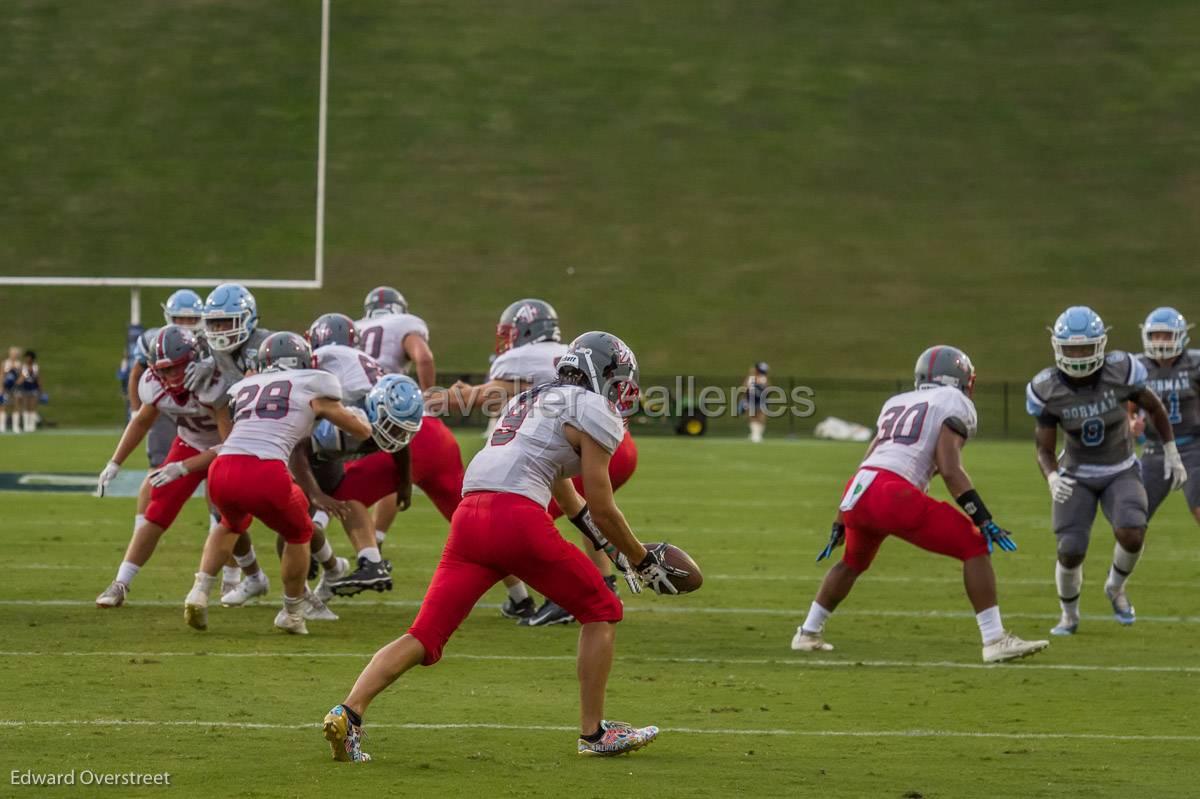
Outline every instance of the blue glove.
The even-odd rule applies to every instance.
[[[989,519],[979,527],[980,531],[987,541],[989,554],[993,551],[993,547],[997,546],[1004,551],[1016,551],[1017,547],[1016,542],[1011,539],[1009,532],[999,527],[993,520]]]
[[[834,549],[840,546],[844,543],[845,535],[845,526],[842,522],[835,521],[832,525],[830,537],[828,542],[825,547],[816,558],[817,563],[831,556]]]

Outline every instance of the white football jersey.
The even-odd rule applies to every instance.
[[[358,349],[338,344],[331,344],[319,348],[313,352],[318,368],[331,373],[338,377],[343,393],[342,401],[348,405],[361,403],[374,385],[385,372],[377,361]]]
[[[407,373],[409,360],[403,346],[404,339],[411,334],[416,334],[428,341],[429,333],[425,322],[412,314],[400,313],[359,320],[355,325],[358,332],[362,349],[373,358],[389,373]]]
[[[151,370],[147,369],[141,375],[138,385],[138,394],[143,404],[151,405],[177,425],[177,435],[182,441],[195,449],[203,451],[220,443],[218,428],[212,413],[213,409],[223,406],[227,399],[224,393],[230,382],[215,374],[213,381],[199,392],[187,392],[177,397],[168,392]]]
[[[466,470],[463,485],[463,495],[475,491],[495,491],[525,496],[544,507],[550,503],[552,483],[555,479],[577,475],[581,467],[580,457],[567,440],[562,427],[569,425],[589,435],[610,453],[615,452],[624,437],[623,421],[612,404],[599,395],[579,387],[547,384],[523,392],[511,400],[500,422],[484,447],[471,461]]]
[[[229,388],[227,392],[233,403],[233,429],[221,448],[221,455],[238,454],[251,455],[263,460],[287,460],[296,445],[311,434],[317,416],[309,403],[316,398],[341,399],[341,387],[336,377],[329,372],[313,369],[271,371],[244,378]]]
[[[489,380],[522,381],[534,386],[557,380],[557,361],[568,351],[568,346],[558,342],[544,341],[511,348],[497,357],[491,365],[489,372]]]
[[[972,401],[956,387],[939,386],[910,391],[894,396],[885,403],[877,421],[876,446],[862,466],[884,469],[900,475],[922,490],[926,490],[935,469],[934,459],[937,441],[943,424],[969,438],[974,437],[977,430],[977,414]]]

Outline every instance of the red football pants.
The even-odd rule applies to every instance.
[[[210,498],[221,514],[221,524],[240,535],[249,527],[252,517],[256,517],[290,543],[301,544],[310,541],[313,531],[307,498],[294,482],[284,462],[277,460],[263,460],[250,455],[233,454],[218,456],[209,469],[209,488]]]
[[[462,497],[464,470],[461,454],[457,441],[449,428],[437,417],[426,416],[422,422],[421,428],[410,443],[413,482],[431,500],[446,519],[450,521]]]
[[[207,470],[197,470],[160,487],[152,487],[149,504],[145,516],[147,521],[166,529],[171,526],[187,501],[207,476]],[[181,461],[198,454],[197,450],[176,437],[173,441],[163,464]]]

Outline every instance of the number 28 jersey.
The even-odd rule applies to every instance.
[[[221,455],[240,454],[253,456],[263,460],[287,460],[296,445],[311,434],[317,416],[310,403],[313,399],[324,398],[341,400],[342,390],[337,378],[328,372],[312,369],[267,371],[243,379],[229,388],[228,393],[232,398],[233,428],[220,450]]]
[[[915,486],[925,491],[935,470],[935,452],[941,429],[944,424],[967,439],[974,437],[977,430],[977,413],[972,401],[956,387],[939,386],[919,389],[896,395],[885,403],[877,421],[877,433],[873,450],[861,466],[888,470],[903,477]]]

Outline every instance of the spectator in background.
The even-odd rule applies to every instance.
[[[769,384],[768,375],[769,368],[767,362],[758,362],[752,368],[745,382],[745,396],[741,404],[741,410],[747,415],[749,422],[749,440],[754,443],[759,443],[763,440],[766,424],[766,419],[763,398]]]
[[[39,371],[36,354],[33,350],[26,350],[22,357],[16,385],[16,407],[14,417],[14,432],[18,432],[15,423],[18,413],[25,432],[32,432],[36,430],[37,424],[37,408],[41,393]]]

